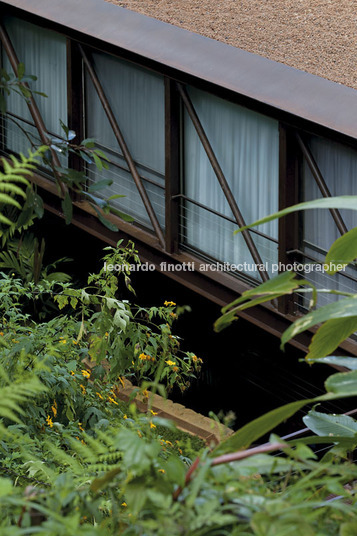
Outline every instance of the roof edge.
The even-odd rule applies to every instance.
[[[220,42],[109,3],[104,0],[26,0],[1,0],[0,5],[3,9],[10,6],[85,35],[150,60],[158,64],[192,76],[248,98],[301,118],[357,140],[357,90]]]

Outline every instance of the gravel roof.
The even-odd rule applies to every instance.
[[[357,53],[357,0],[122,0],[107,0],[109,2],[217,40],[328,79],[357,89],[357,70],[356,65]]]

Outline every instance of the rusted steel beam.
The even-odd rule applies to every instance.
[[[240,228],[246,225],[245,221],[226,179],[209,141],[189,96],[185,88],[180,83],[176,83],[183,102],[191,119],[212,167],[220,185],[237,223]],[[242,234],[263,281],[267,281],[269,277],[267,273],[264,269],[261,269],[263,262],[249,231],[245,230]]]
[[[0,4],[0,9],[12,12],[34,22],[57,30],[96,47],[128,58],[144,66],[191,84],[202,83],[208,90],[222,95],[223,91],[238,96],[241,104],[268,114],[290,122],[300,121],[308,122],[312,128],[321,125],[333,134],[339,133],[355,139],[357,135],[357,91],[347,87],[237,48],[120,7],[107,2],[94,0],[15,0],[3,0]]]
[[[279,210],[283,209],[298,203],[299,199],[298,194],[298,176],[297,153],[297,143],[292,129],[280,123],[279,126]],[[299,243],[299,214],[295,212],[283,218],[279,219],[279,265],[285,265],[295,262],[291,252],[297,250]],[[278,299],[278,310],[284,314],[295,314],[294,301],[294,295],[289,296],[284,296]]]
[[[165,77],[165,229],[166,249],[170,254],[178,251],[179,234],[180,184],[180,98],[175,83],[171,80]]]
[[[27,101],[27,103],[30,113],[37,129],[42,143],[49,146],[52,145],[47,135],[47,130],[41,114],[34,98],[32,94]],[[9,36],[2,22],[0,20],[0,39],[6,52],[15,75],[18,76],[18,69],[19,61]],[[51,149],[52,159],[55,167],[62,167],[55,151]],[[65,188],[58,174],[54,169],[54,174],[61,190],[63,196],[65,193]],[[24,86],[28,88],[28,84],[23,84]]]
[[[321,192],[324,198],[331,197],[331,194],[329,190],[318,166],[310,150],[301,137],[300,134],[296,133],[297,140],[309,167],[315,181]],[[340,213],[338,209],[329,209],[329,210],[340,233],[342,235],[348,232],[348,230]]]
[[[109,121],[114,134],[121,149],[134,181],[142,200],[156,235],[162,247],[165,249],[165,240],[158,220],[140,176],[138,172],[134,161],[128,148],[125,140],[104,91],[91,62],[88,55],[85,51],[82,45],[78,44],[79,49],[88,72],[98,96]]]
[[[98,219],[93,208],[86,202],[74,203],[73,224],[106,243],[115,246],[119,239],[134,240],[142,261],[152,264],[167,277],[213,302],[220,306],[224,306],[232,301],[239,295],[251,288],[248,284],[224,272],[199,271],[199,269],[191,271],[179,270],[167,270],[161,266],[186,264],[190,263],[199,266],[203,260],[191,254],[173,254],[163,251],[154,235],[148,231],[128,223],[113,215],[107,216],[119,227],[119,234],[111,231],[102,225]],[[282,314],[268,304],[263,304],[240,312],[238,316],[277,337],[281,337],[281,334],[294,322],[294,317]],[[53,182],[35,173],[31,179],[38,184],[45,203],[45,208],[62,219],[63,213]],[[303,332],[288,343],[306,353],[311,342],[311,332]],[[357,355],[357,344],[352,338],[340,344],[342,349],[350,355]]]
[[[79,144],[84,137],[83,87],[82,58],[77,47],[75,42],[67,38],[66,44],[67,62],[67,122],[68,128],[76,133],[75,143]],[[83,171],[84,167],[83,159],[79,155],[69,152],[69,166],[77,171]]]

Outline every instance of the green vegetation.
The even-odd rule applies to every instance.
[[[139,260],[133,243],[105,249],[104,262],[124,266],[119,279],[117,273],[103,270],[89,276],[86,288],[75,288],[68,276],[43,265],[43,246],[24,233],[35,217],[41,217],[43,206],[35,188],[28,181],[35,159],[49,148],[4,163],[0,178],[3,250],[1,254],[0,300],[0,536],[44,535],[49,536],[100,535],[191,536],[253,535],[258,536],[351,536],[357,533],[356,497],[354,483],[357,479],[357,468],[350,457],[357,445],[357,423],[351,417],[325,414],[316,405],[342,397],[357,396],[357,368],[354,358],[342,358],[341,363],[352,371],[331,375],[326,382],[326,394],[314,399],[296,401],[276,409],[247,424],[217,446],[204,446],[180,434],[171,423],[159,417],[151,408],[151,394],[166,395],[174,385],[184,391],[200,368],[202,362],[194,353],[180,351],[180,341],[173,331],[175,319],[186,309],[170,301],[146,309],[117,298],[122,284],[131,291],[130,264]],[[302,331],[321,322],[310,348],[308,360],[336,364],[339,358],[329,355],[347,335],[356,330],[356,295],[347,295],[339,302],[313,310],[293,324],[283,336],[283,344]],[[225,308],[215,327],[220,330],[232,322],[239,310],[291,293],[308,284],[289,272],[247,293]],[[258,444],[280,424],[307,404],[315,404],[303,421],[312,432],[310,436],[286,442],[272,434],[268,443]],[[138,385],[138,395],[148,400],[147,414],[138,413],[134,404],[123,405],[117,395],[126,377]],[[353,234],[348,233],[332,246],[327,258],[345,264],[356,256]],[[52,150],[80,151],[88,159],[91,140],[72,146],[73,133],[64,127],[64,140],[52,140]],[[18,80],[1,74],[2,89],[6,92],[22,82],[25,70],[21,67]],[[79,177],[63,170],[54,169],[73,191],[82,181]],[[331,206],[347,207],[357,209],[356,200],[330,200]],[[69,222],[72,203],[66,193],[62,204]],[[312,306],[316,304],[317,289],[312,290]],[[17,210],[16,217],[9,217],[8,210]],[[29,244],[34,244],[34,254],[29,256]]]

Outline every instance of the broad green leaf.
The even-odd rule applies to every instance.
[[[338,373],[331,376],[326,380],[325,385],[326,390],[330,392],[338,395],[349,396],[356,396],[357,388],[357,371],[342,373]]]
[[[95,192],[102,189],[107,187],[111,185],[114,182],[110,179],[104,179],[102,180],[101,180],[92,184],[91,185],[88,189],[89,194],[90,193]]]
[[[315,401],[315,399],[308,399],[293,402],[273,410],[250,422],[237,431],[227,439],[221,442],[213,451],[215,455],[249,448],[250,445],[267,433],[271,431],[284,421],[293,415],[305,405]]]
[[[322,413],[314,410],[311,410],[303,419],[304,424],[313,432],[318,435],[325,436],[337,436],[355,438],[357,444],[357,422],[352,417],[345,415],[334,415]]]
[[[93,152],[92,155],[96,166],[99,171],[102,171],[103,167],[102,161],[101,160],[99,156]]]
[[[347,368],[348,369],[353,370],[357,370],[357,358],[355,357],[348,357],[332,356],[328,356],[326,357],[318,358],[311,360],[315,363],[318,363],[338,366]]]
[[[96,210],[98,217],[98,218],[102,224],[110,230],[116,232],[118,231],[118,227],[103,216],[96,206],[92,205],[95,210]]]
[[[332,245],[326,256],[325,263],[331,267],[325,271],[329,274],[332,275],[341,270],[347,265],[356,259],[357,255],[357,227],[355,227],[337,239]]]
[[[236,319],[236,313],[264,302],[270,301],[284,295],[290,294],[301,285],[310,284],[303,280],[296,279],[296,273],[289,271],[280,274],[276,277],[263,283],[257,287],[244,292],[241,296],[223,308],[222,309],[223,316],[222,316],[215,322],[214,327],[215,331],[219,332],[226,328],[232,321]]]
[[[247,300],[260,296],[282,294],[291,293],[294,289],[299,287],[300,281],[296,280],[296,273],[289,271],[280,274],[275,278],[262,283],[259,287],[243,292],[242,296],[233,301],[232,303],[221,309],[223,313],[227,312],[233,306],[239,305]]]
[[[115,208],[111,207],[110,206],[110,211],[114,214],[121,218],[124,221],[129,222],[133,222],[134,220],[135,219],[131,216]],[[122,196],[120,197],[124,197],[126,196]],[[110,199],[109,197],[108,201]]]
[[[303,437],[294,440],[288,441],[289,446],[306,445],[331,445],[334,443],[338,444],[338,445],[348,449],[353,443],[354,439],[349,437],[333,436],[327,436],[313,435],[311,436]]]
[[[329,209],[333,208],[340,209],[346,209],[357,210],[357,196],[340,196],[336,197],[329,197],[301,203],[292,206],[265,217],[235,231],[235,233],[240,232],[246,229],[263,224],[282,217],[291,213],[298,211],[313,209]]]
[[[23,80],[22,79],[25,73],[25,67],[24,63],[19,63],[17,67],[17,76],[19,80]]]
[[[40,219],[43,217],[44,211],[44,205],[43,200],[38,194],[34,194],[33,205],[33,209],[38,218]]]
[[[327,321],[331,319],[357,317],[357,297],[352,297],[350,298],[345,298],[334,303],[329,304],[305,315],[294,322],[283,334],[281,338],[281,346],[283,349],[287,342],[300,333],[316,325]]]
[[[65,222],[67,225],[71,223],[72,219],[73,212],[73,208],[72,201],[68,192],[69,191],[67,191],[63,200],[62,201],[62,207],[65,218]]]
[[[101,158],[107,161],[108,162],[110,162],[109,158],[106,156],[104,152],[99,149],[95,149],[95,151],[94,152]]]
[[[81,143],[81,145],[85,146],[87,148],[91,148],[95,147],[95,138],[85,138]]]
[[[307,360],[327,356],[332,352],[346,339],[357,330],[357,315],[356,317],[346,318],[337,318],[326,321],[318,330],[312,339],[312,341],[309,347],[309,352],[306,357]]]
[[[115,194],[107,198],[107,201],[110,201],[115,199],[127,197],[124,195]]]
[[[93,162],[93,161],[89,155],[83,151],[80,151],[80,155],[83,160],[89,164],[92,164]]]
[[[165,469],[168,479],[175,484],[183,487],[184,485],[187,468],[185,464],[176,456],[171,455],[165,464]]]

